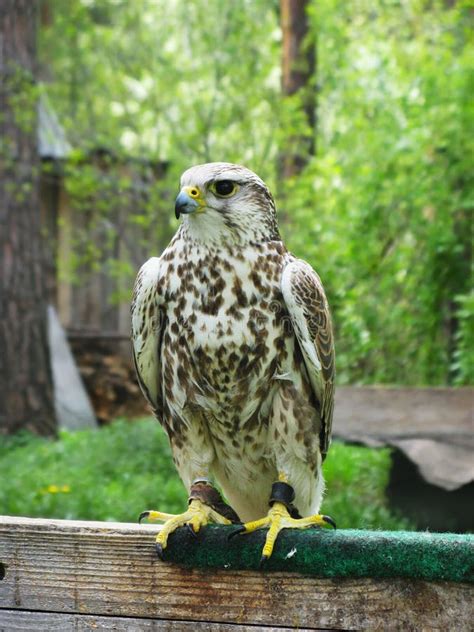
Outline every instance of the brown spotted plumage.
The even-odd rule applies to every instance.
[[[308,264],[287,252],[279,234],[273,198],[263,181],[247,168],[227,163],[212,163],[191,168],[183,174],[175,211],[184,221],[162,256],[146,262],[137,276],[132,306],[132,336],[135,362],[140,385],[155,414],[169,436],[175,464],[188,491],[196,480],[217,480],[229,502],[243,520],[254,520],[266,513],[273,483],[280,478],[295,489],[294,507],[302,517],[318,512],[324,487],[321,465],[330,443],[334,393],[334,349],[329,309],[320,279]]]

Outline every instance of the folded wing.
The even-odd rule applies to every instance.
[[[155,257],[150,259],[143,265],[138,274],[135,283],[131,311],[133,355],[139,383],[142,390],[158,419],[162,419],[163,401],[161,383],[161,344],[165,325],[164,306],[164,298],[159,291],[160,267],[160,259]]]
[[[319,277],[307,263],[301,260],[294,260],[287,264],[282,273],[281,286],[282,292],[297,339],[300,346],[315,398],[320,410],[321,420],[320,445],[323,459],[328,450],[331,436],[334,400],[335,355],[331,319],[327,301],[322,284]]]

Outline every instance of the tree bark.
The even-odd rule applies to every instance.
[[[27,429],[41,435],[54,435],[56,430],[52,378],[48,343],[46,285],[40,223],[38,176],[39,172],[39,158],[37,148],[37,103],[35,83],[36,55],[37,0],[0,0],[0,265],[0,434],[12,433],[21,429]]]
[[[316,72],[316,47],[314,42],[308,42],[307,38],[309,31],[307,12],[308,0],[280,0],[280,8],[282,35],[282,91],[285,96],[301,93],[302,104],[308,126],[311,132],[308,136],[294,136],[288,139],[288,146],[282,156],[282,177],[290,177],[300,172],[306,164],[310,156],[314,155],[316,148],[315,136],[316,130],[316,90],[311,81]]]

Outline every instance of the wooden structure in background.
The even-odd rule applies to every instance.
[[[324,579],[288,572],[199,568],[185,568],[158,560],[154,551],[153,540],[158,528],[150,525],[36,520],[0,517],[0,629],[9,631],[30,630],[41,632],[56,630],[226,630],[235,632],[252,629],[271,630],[367,629],[440,630],[470,630],[474,619],[473,588],[469,583],[446,581],[425,581],[406,578],[338,578]]]
[[[133,223],[130,219],[144,212],[153,183],[162,177],[166,168],[164,163],[153,164],[131,159],[123,160],[104,150],[98,150],[88,155],[84,168],[90,169],[101,184],[100,190],[78,209],[72,199],[65,192],[58,210],[59,226],[57,241],[58,266],[57,305],[61,321],[68,331],[99,334],[119,337],[129,336],[130,326],[130,296],[136,272],[149,255],[150,241],[149,229]],[[63,270],[71,260],[71,255],[84,250],[84,245],[97,253],[94,261],[84,263],[65,275]],[[168,217],[157,209],[156,223],[163,222],[163,241],[154,245],[157,253],[165,247],[168,237]],[[95,207],[108,206],[107,212],[100,214]],[[130,275],[124,274],[123,266],[130,266]],[[114,271],[119,268],[123,269],[119,274]]]
[[[65,206],[65,194],[63,178],[64,172],[64,164],[72,149],[54,111],[45,95],[41,95],[38,105],[38,117],[37,148],[41,160],[40,183],[40,220],[46,245],[45,254],[45,264],[47,277],[48,295],[48,303],[57,304],[57,248],[59,229],[60,210]]]
[[[368,387],[337,387],[336,392],[335,415],[332,436],[346,442],[375,447],[389,446],[395,449],[388,492],[391,505],[412,518],[420,528],[448,531],[474,531],[474,388],[415,388],[366,386]]]
[[[335,437],[351,443],[358,443],[374,447],[389,445],[399,449],[418,466],[425,480],[450,492],[474,480],[474,388],[419,388],[376,386],[362,387],[338,387],[336,391],[335,414],[333,433]]]
[[[80,209],[65,188],[65,172],[71,149],[58,119],[47,99],[43,94],[39,106],[38,149],[42,163],[40,183],[40,211],[41,221],[48,243],[47,261],[49,302],[56,307],[62,324],[68,331],[73,330],[75,335],[90,334],[116,340],[129,337],[129,297],[136,271],[148,257],[149,244],[145,244],[148,229],[129,221],[132,216],[143,212],[154,184],[162,178],[167,168],[167,163],[118,157],[106,150],[99,148],[89,153],[81,165],[74,165],[75,169],[87,169],[90,177],[100,182],[99,191],[81,202]],[[156,253],[165,247],[169,236],[168,215],[158,210],[154,225],[162,225],[162,241],[156,244]],[[94,262],[85,262],[71,271],[71,258],[81,256],[86,241],[89,249],[96,253]],[[124,281],[113,270],[110,259],[131,266],[130,278]],[[97,213],[97,207],[109,204],[108,213]],[[126,298],[117,300],[118,295]]]

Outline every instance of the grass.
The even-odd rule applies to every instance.
[[[3,438],[0,447],[0,514],[73,519],[135,521],[142,510],[155,507],[170,513],[182,511],[186,505],[186,494],[173,465],[167,440],[158,423],[150,418],[131,423],[120,420],[98,431],[62,432],[58,440],[53,441],[24,434]],[[392,513],[387,507],[385,493],[389,473],[390,453],[388,449],[371,449],[334,443],[325,464],[327,488],[323,511],[333,516],[341,528],[402,529],[415,528],[407,520]]]

